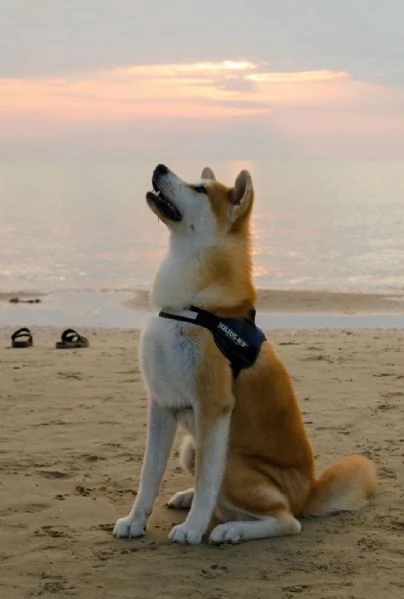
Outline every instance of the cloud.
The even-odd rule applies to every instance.
[[[404,90],[383,85],[381,81],[371,83],[357,80],[347,71],[324,69],[299,71],[294,63],[285,71],[274,70],[265,62],[255,62],[241,58],[232,60],[128,66],[97,70],[60,77],[14,78],[0,79],[0,142],[56,140],[60,144],[75,138],[78,144],[88,142],[89,137],[98,138],[97,130],[108,146],[108,132],[119,131],[119,137],[113,133],[111,144],[141,148],[144,141],[134,133],[134,128],[153,138],[147,144],[162,143],[161,130],[167,137],[179,139],[181,132],[201,131],[207,143],[216,135],[229,135],[229,128],[224,127],[224,122],[236,123],[241,131],[236,138],[245,140],[254,152],[254,147],[265,147],[263,135],[281,140],[304,147],[304,139],[315,138],[320,149],[339,140],[362,135],[367,139],[394,139],[404,131]]]
[[[281,84],[311,82],[340,80],[349,78],[349,73],[342,71],[320,70],[314,70],[316,71],[281,72],[272,72],[254,73],[246,76],[246,79],[260,83]]]
[[[143,65],[96,71],[63,78],[6,79],[0,80],[0,92],[2,99],[0,114],[7,118],[19,115],[45,115],[52,120],[60,119],[60,123],[72,122],[117,121],[151,117],[206,118],[222,118],[245,114],[258,113],[274,104],[288,102],[292,95],[298,103],[300,96],[303,101],[311,84],[316,83],[316,99],[320,92],[318,84],[349,79],[349,74],[329,71],[271,72],[264,69],[266,65],[244,60],[225,60],[220,62],[203,62],[176,64]]]
[[[8,118],[23,114],[33,114],[59,117],[61,122],[91,122],[95,120],[110,121],[151,117],[163,117],[172,116],[208,118],[230,116],[241,113],[249,114],[250,108],[237,107],[236,103],[240,100],[249,100],[235,90],[226,89],[221,86],[228,76],[234,77],[234,73],[240,73],[239,78],[243,79],[245,73],[254,69],[255,64],[245,61],[223,61],[218,63],[200,62],[192,64],[168,64],[144,66],[124,67],[79,74],[63,78],[17,79],[0,79],[0,94],[2,98],[0,114]],[[224,111],[219,104],[223,101],[227,101],[227,107]],[[211,101],[216,99],[218,103],[216,110]],[[231,99],[235,100],[234,108],[231,105]]]

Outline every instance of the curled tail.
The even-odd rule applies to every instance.
[[[341,459],[331,466],[327,468],[316,482],[304,507],[302,515],[320,516],[343,511],[355,511],[366,505],[369,497],[376,493],[378,484],[375,465],[366,456],[352,455]]]

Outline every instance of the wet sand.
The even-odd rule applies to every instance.
[[[332,313],[355,314],[361,313],[386,314],[404,314],[404,295],[391,295],[360,293],[347,293],[326,291],[280,290],[258,289],[257,294],[257,311],[273,313]],[[128,307],[145,310],[149,305],[149,292],[144,290],[137,290],[132,300],[125,302]]]

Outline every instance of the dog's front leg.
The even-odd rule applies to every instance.
[[[114,534],[117,538],[128,537],[139,537],[145,534],[148,519],[151,513],[155,499],[158,494],[176,431],[176,418],[172,412],[159,406],[151,396],[149,402],[148,425],[147,433],[146,448],[142,469],[139,488],[136,500],[128,516],[118,519],[115,525]]]
[[[231,415],[232,400],[224,410],[214,412],[205,405],[199,406],[195,414],[196,430],[196,452],[195,491],[191,508],[185,522],[174,527],[171,531],[169,537],[173,542],[197,544],[201,542],[210,522],[216,503],[225,468],[228,442],[228,437]]]

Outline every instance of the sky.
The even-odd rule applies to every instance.
[[[142,0],[0,0],[0,157],[16,156],[93,155],[161,156],[164,152],[201,158],[307,158],[403,159],[404,155],[404,0],[211,0]]]

